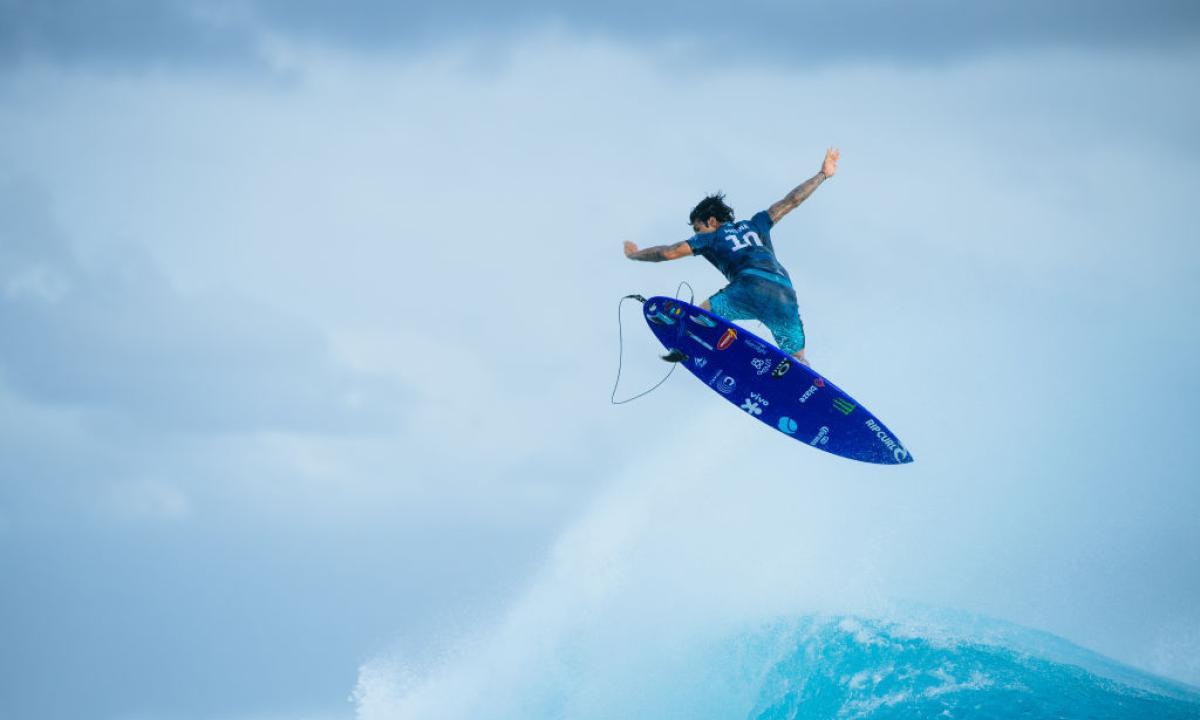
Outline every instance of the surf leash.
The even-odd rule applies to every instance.
[[[619,349],[617,373],[610,399],[610,404],[619,405],[627,403],[640,398],[652,392],[665,383],[680,364],[676,361],[671,361],[671,368],[665,376],[650,388],[631,397],[618,401],[615,396],[619,386],[623,364],[623,330],[622,311],[624,302],[632,299],[642,303],[646,303],[646,298],[639,294],[630,294],[621,298],[618,304],[618,333]],[[678,299],[683,287],[686,286],[690,291],[689,303],[693,303],[695,295],[692,286],[685,281],[681,281],[675,293],[675,298]]]

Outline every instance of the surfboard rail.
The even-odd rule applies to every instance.
[[[690,303],[666,296],[653,296],[642,303],[643,314],[652,332],[668,351],[678,350],[688,357],[680,362],[701,382],[748,415],[809,446],[852,460],[880,464],[906,464],[914,461],[910,452],[884,423],[840,387],[745,328]]]

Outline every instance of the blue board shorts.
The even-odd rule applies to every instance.
[[[790,355],[805,348],[805,336],[795,293],[789,280],[785,277],[764,271],[750,269],[742,272],[727,286],[710,298],[712,312],[728,320],[754,319],[763,323],[772,334],[779,348]]]

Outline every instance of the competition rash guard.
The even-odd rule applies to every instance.
[[[786,271],[776,258],[770,236],[770,230],[773,224],[768,211],[757,212],[749,221],[733,221],[725,223],[714,232],[696,234],[687,241],[694,255],[702,256],[712,264],[732,283],[743,272],[750,269],[759,271],[751,274],[767,273],[791,280]]]

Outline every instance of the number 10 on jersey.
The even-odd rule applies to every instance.
[[[735,234],[727,235],[725,239],[732,243],[732,251],[736,251],[753,246],[763,247],[763,243],[757,233],[753,231],[748,231],[742,236]]]

